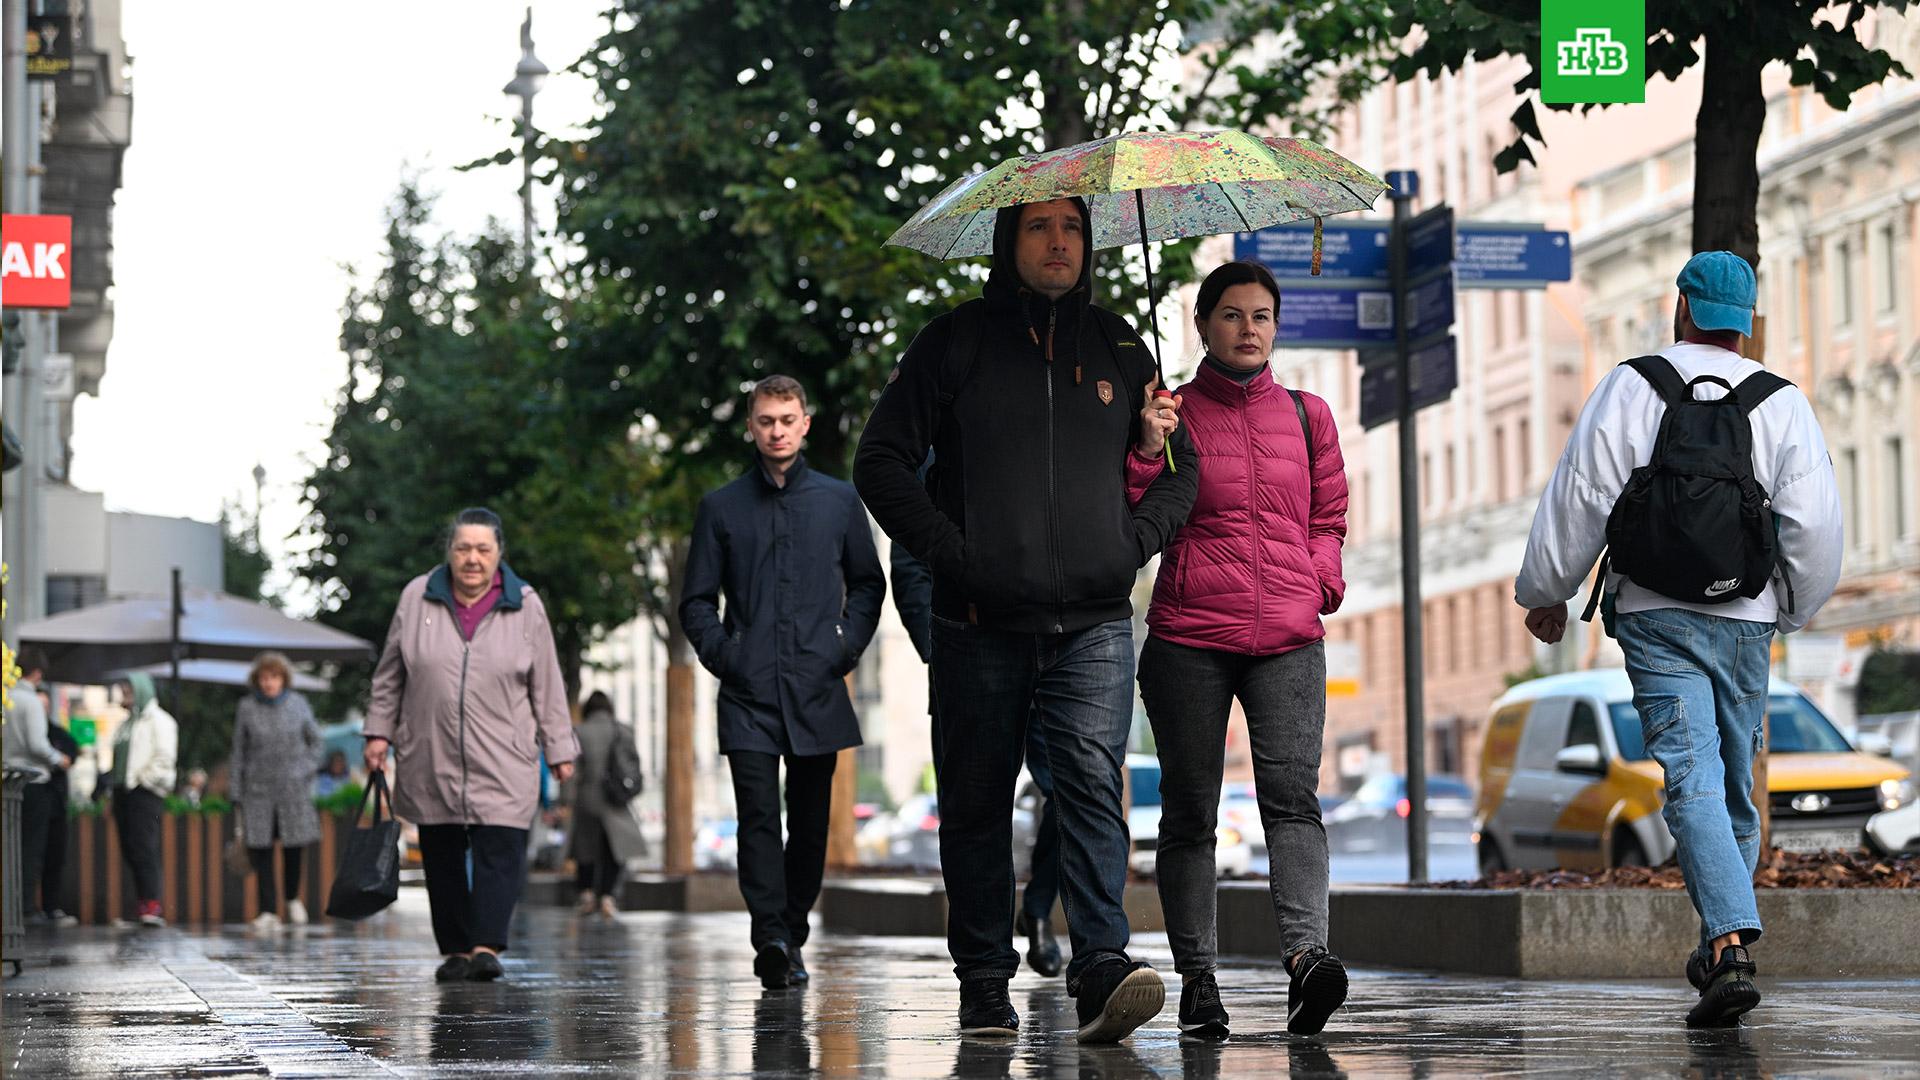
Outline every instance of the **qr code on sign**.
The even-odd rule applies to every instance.
[[[1382,330],[1392,328],[1392,310],[1391,295],[1387,293],[1359,293],[1357,297],[1357,324],[1359,328],[1367,330]]]

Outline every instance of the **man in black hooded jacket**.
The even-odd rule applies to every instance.
[[[1121,902],[1130,843],[1122,806],[1122,772],[1133,701],[1132,591],[1138,571],[1182,525],[1197,493],[1198,456],[1177,429],[1177,400],[1149,400],[1156,376],[1153,355],[1124,319],[1091,304],[1091,231],[1085,202],[1073,199],[1008,208],[997,216],[992,271],[983,296],[935,319],[913,340],[871,415],[855,458],[854,483],[878,523],[933,572],[933,681],[942,716],[941,853],[949,906],[949,946],[961,984],[961,1033],[1014,1035],[1019,1023],[1006,988],[1019,963],[1012,945],[1011,810],[1030,714],[1042,725],[1059,808],[1061,874],[1073,950],[1067,984],[1077,1000],[1082,1042],[1117,1041],[1156,1014],[1165,1000],[1159,973],[1127,956],[1128,922]],[[1170,439],[1175,464],[1130,508],[1125,487],[1126,454],[1161,455]],[[931,448],[935,463],[924,487],[915,475]]]

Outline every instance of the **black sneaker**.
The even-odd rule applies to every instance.
[[[1229,1033],[1229,1018],[1220,998],[1216,980],[1211,972],[1184,983],[1179,1008],[1179,1027],[1183,1035],[1204,1038],[1226,1038]]]
[[[1721,1027],[1738,1025],[1740,1017],[1757,1006],[1761,997],[1753,981],[1757,966],[1751,961],[1747,948],[1741,945],[1729,945],[1722,949],[1720,960],[1707,971],[1699,1000],[1687,1014],[1688,1027]]]
[[[791,962],[786,944],[775,942],[762,947],[756,955],[753,966],[754,973],[761,981],[764,988],[779,989],[790,985]]]
[[[788,966],[788,983],[792,986],[806,986],[810,981],[810,974],[804,963],[801,947],[795,946],[787,948]]]
[[[1341,960],[1320,946],[1309,945],[1294,956],[1288,967],[1291,975],[1288,998],[1288,1031],[1294,1034],[1311,1035],[1321,1032],[1330,1016],[1344,1003],[1348,990],[1348,977]]]
[[[1027,938],[1029,943],[1026,959],[1030,967],[1038,974],[1050,978],[1059,976],[1063,967],[1062,953],[1050,922],[1046,920],[1035,921],[1023,910],[1016,916],[1015,929],[1016,933]]]
[[[466,977],[467,981],[488,982],[501,978],[504,974],[504,969],[497,955],[487,951],[476,951],[471,957]]]
[[[1116,958],[1095,964],[1079,977],[1077,988],[1070,988],[1076,997],[1079,1023],[1077,1038],[1081,1043],[1112,1043],[1125,1038],[1137,1028],[1157,1015],[1165,1003],[1165,984],[1158,972],[1145,962]]]
[[[435,971],[435,981],[442,983],[465,981],[471,966],[470,958],[456,954],[446,957]]]
[[[959,1017],[960,1033],[964,1036],[993,1036],[1012,1037],[1017,1035],[1020,1018],[1010,1002],[1007,979],[972,979],[961,983]]]

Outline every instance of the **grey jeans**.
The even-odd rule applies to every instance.
[[[1271,897],[1285,954],[1307,944],[1326,945],[1328,916],[1328,852],[1317,792],[1325,714],[1325,654],[1321,643],[1273,656],[1255,656],[1184,646],[1149,635],[1138,664],[1142,698],[1155,735],[1161,768],[1162,813],[1156,860],[1158,888],[1176,970],[1184,975],[1211,972],[1217,967],[1216,830],[1228,719],[1233,698],[1240,699],[1247,717],[1259,808],[1268,848]]]

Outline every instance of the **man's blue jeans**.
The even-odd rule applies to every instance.
[[[1751,797],[1754,757],[1761,743],[1767,703],[1772,625],[1723,618],[1678,608],[1619,614],[1617,628],[1647,748],[1664,770],[1665,800],[1663,815],[1677,843],[1677,857],[1692,901],[1702,920],[1702,944],[1736,931],[1745,943],[1762,934],[1752,882],[1759,855],[1760,819]]]
[[[1070,988],[1089,964],[1108,958],[1124,958],[1130,932],[1122,901],[1130,841],[1121,806],[1124,753],[1132,718],[1134,663],[1131,623],[1118,620],[1073,633],[1041,634],[999,631],[935,617],[932,669],[944,743],[940,772],[941,806],[940,847],[949,908],[949,947],[959,979],[1011,978],[1019,963],[1011,942],[1014,892],[1010,818],[1030,720],[1042,726],[1058,813],[1060,876],[1073,954],[1067,973]]]

